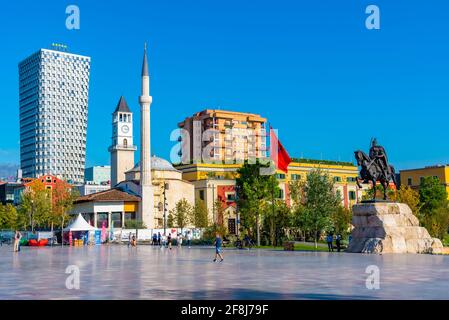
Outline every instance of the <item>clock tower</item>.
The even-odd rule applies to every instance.
[[[109,149],[111,156],[111,185],[112,187],[125,180],[125,172],[132,169],[134,166],[134,153],[137,148],[133,144],[133,115],[128,106],[124,97],[122,96],[119,101],[117,106],[112,116],[112,143]]]

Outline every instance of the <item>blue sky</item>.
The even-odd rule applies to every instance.
[[[108,148],[111,134],[111,116],[120,96],[124,95],[133,111],[138,114],[138,100],[143,43],[148,40],[152,97],[152,152],[167,159],[174,144],[169,140],[170,132],[186,117],[205,108],[217,108],[258,113],[268,118],[273,127],[278,128],[281,141],[292,156],[310,158],[352,161],[354,149],[367,149],[372,135],[386,148],[391,162],[399,169],[428,165],[449,163],[449,89],[449,25],[447,21],[449,2],[443,0],[427,1],[330,1],[244,1],[238,0],[152,1],[28,1],[10,2],[0,4],[1,71],[0,84],[3,136],[0,140],[0,163],[19,162],[18,95],[18,62],[40,48],[49,48],[52,42],[68,44],[70,52],[92,56],[88,130],[87,165],[109,164]],[[370,4],[378,5],[381,12],[381,30],[365,29],[365,8]],[[70,4],[78,5],[81,12],[81,30],[65,29],[65,9]],[[139,130],[139,122],[135,121],[135,131]]]

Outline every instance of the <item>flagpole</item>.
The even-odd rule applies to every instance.
[[[275,216],[275,212],[274,195],[274,185],[273,183],[271,192],[272,194],[272,218],[273,220]],[[273,148],[271,146],[271,124],[270,126],[270,158],[271,156],[271,150],[273,150]],[[274,178],[276,183],[277,183],[276,173],[276,169],[275,168]],[[274,243],[271,244],[274,246]]]

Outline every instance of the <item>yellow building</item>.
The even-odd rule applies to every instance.
[[[213,204],[218,200],[220,200],[225,211],[225,224],[231,234],[236,232],[236,227],[238,224],[236,213],[235,193],[235,179],[237,176],[237,171],[243,164],[217,164],[195,163],[196,164],[179,165],[175,167],[183,173],[183,179],[189,181],[195,185],[195,198],[204,201],[209,211],[210,221],[217,221],[216,212]],[[326,161],[298,160],[298,161],[290,163],[287,174],[280,171],[277,172],[277,177],[281,191],[280,198],[286,201],[287,205],[291,205],[291,201],[289,189],[289,182],[293,180],[305,180],[308,172],[314,169],[320,169],[328,173],[335,183],[335,191],[340,193],[342,200],[342,205],[347,208],[361,200],[362,190],[357,187],[356,183],[356,179],[358,175],[358,167],[349,163]]]
[[[442,185],[446,186],[446,190],[449,195],[449,165],[438,165],[436,166],[432,166],[421,168],[405,170],[400,170],[400,177],[401,185],[407,185],[415,189],[419,189],[421,182],[424,177],[434,177],[438,178]]]
[[[265,127],[266,119],[256,114],[220,110],[206,109],[193,115],[177,125],[182,130],[181,135],[181,155],[182,163],[221,161],[239,159],[244,160],[252,157],[257,158],[265,157],[266,153],[266,146]]]

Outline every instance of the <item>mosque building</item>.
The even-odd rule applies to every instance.
[[[140,220],[148,229],[163,228],[170,212],[179,200],[186,199],[193,207],[195,199],[195,188],[194,184],[183,179],[183,173],[176,169],[166,160],[155,156],[151,156],[150,124],[150,108],[152,101],[150,94],[150,79],[148,69],[148,60],[145,46],[141,77],[141,95],[138,100],[141,107],[141,126],[140,163],[134,164],[134,155],[137,148],[133,143],[133,114],[124,97],[121,97],[112,116],[112,143],[109,149],[111,157],[111,183],[112,189],[78,198],[75,202],[72,214],[81,213],[87,221],[96,227],[100,228],[104,225],[108,228],[124,228],[126,220]]]

